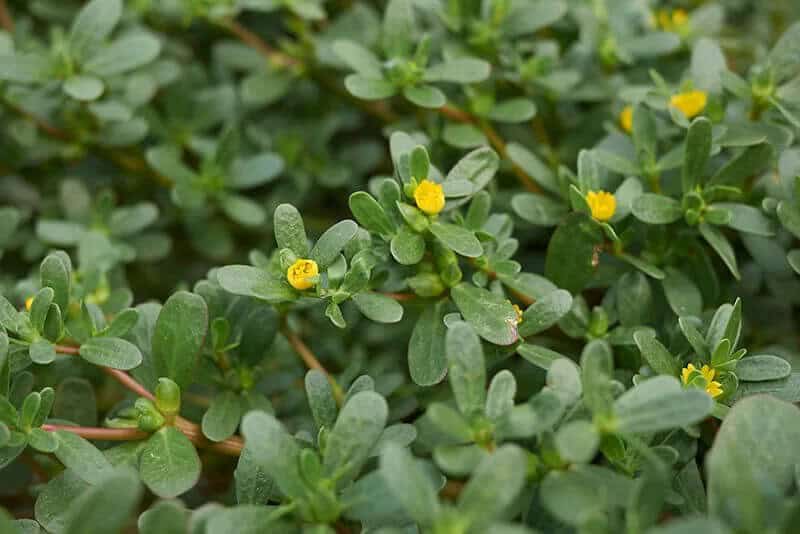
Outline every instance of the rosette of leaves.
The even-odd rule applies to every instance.
[[[254,266],[240,265],[225,266],[217,270],[216,277],[223,289],[234,294],[254,297],[275,304],[313,298],[327,303],[325,314],[337,327],[343,328],[347,325],[339,305],[351,299],[361,313],[372,320],[384,323],[398,322],[403,317],[403,309],[401,305],[389,297],[370,289],[370,279],[372,270],[380,258],[371,248],[368,235],[352,220],[341,221],[323,232],[312,248],[309,244],[302,217],[292,205],[282,204],[275,210],[274,219],[275,236],[278,249],[268,258],[261,256],[253,257],[256,261]],[[313,261],[318,269],[319,277],[310,290],[298,290],[291,286],[287,279],[287,271],[299,258]]]
[[[59,198],[61,210],[64,218],[44,217],[38,219],[36,225],[36,236],[47,245],[67,248],[76,247],[80,265],[85,271],[90,267],[106,273],[118,264],[136,261],[153,262],[164,258],[171,250],[171,238],[164,232],[150,229],[159,217],[159,208],[149,201],[118,207],[111,190],[102,190],[93,199],[82,182],[71,179],[61,182]]]
[[[415,37],[418,25],[415,19],[413,3],[408,0],[390,0],[384,15],[381,42],[383,61],[372,51],[352,40],[340,40],[334,43],[334,51],[345,64],[355,72],[345,78],[345,86],[350,93],[359,98],[370,100],[382,100],[393,96],[399,92],[410,102],[424,108],[438,108],[446,104],[447,96],[431,83],[444,82],[459,84],[472,84],[486,80],[490,73],[490,65],[484,61],[468,56],[447,57],[441,62],[429,66],[431,42],[430,37],[424,36],[417,41]]]
[[[729,69],[722,72],[722,82],[726,90],[745,102],[749,103],[751,116],[757,119],[766,111],[773,110],[795,128],[800,127],[800,84],[797,79],[800,74],[800,61],[796,52],[800,46],[800,24],[795,23],[784,32],[763,61],[751,67],[747,80]]]
[[[202,159],[196,171],[183,162],[181,150],[168,146],[153,147],[147,151],[146,157],[149,164],[172,182],[172,200],[191,214],[207,214],[210,204],[218,207],[233,221],[246,226],[259,226],[266,221],[266,211],[258,202],[238,192],[259,187],[275,179],[283,171],[283,160],[273,153],[264,152],[247,157],[240,156],[238,151],[239,139],[238,133],[231,129],[216,143],[196,145]]]
[[[51,93],[58,88],[66,97],[82,102],[94,102],[114,87],[116,77],[130,73],[155,60],[161,51],[161,42],[157,37],[141,28],[128,31],[110,41],[111,36],[121,20],[123,12],[123,0],[91,0],[79,11],[66,35],[62,30],[52,35],[49,50],[44,51],[39,47],[24,48],[1,56],[0,79],[29,88],[30,92],[41,90]],[[26,94],[24,89],[15,96],[24,102]],[[104,99],[104,105],[113,105],[114,99]]]

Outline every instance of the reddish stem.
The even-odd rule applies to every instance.
[[[145,439],[150,435],[135,428],[119,428],[83,427],[78,426],[64,425],[44,424],[41,428],[46,431],[50,432],[59,431],[67,431],[88,439],[94,440],[115,441],[128,441]]]

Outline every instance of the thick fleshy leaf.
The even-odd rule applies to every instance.
[[[163,498],[174,498],[186,492],[196,484],[200,477],[201,465],[196,449],[186,436],[174,427],[164,427],[149,438],[142,449],[139,464],[139,468],[141,479],[152,492]]]

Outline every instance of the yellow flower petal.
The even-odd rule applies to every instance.
[[[421,181],[414,191],[413,195],[418,208],[427,214],[432,215],[438,214],[444,207],[445,203],[445,199],[442,185],[426,179]]]
[[[610,220],[614,215],[616,208],[616,200],[613,194],[605,191],[589,191],[586,196],[586,201],[590,208],[592,217],[596,220],[603,222]]]
[[[706,387],[706,391],[713,399],[724,393],[720,382],[715,381],[711,381]]]
[[[690,363],[684,368],[683,368],[681,376],[682,378],[682,383],[687,384],[690,376],[692,372],[696,370],[695,366],[691,363]]]
[[[306,259],[298,259],[287,271],[287,278],[291,286],[299,290],[305,290],[313,287],[316,283],[316,278],[319,273],[318,265],[314,260]]]
[[[30,311],[34,297],[28,297],[25,301],[25,309],[28,311]]]
[[[699,90],[692,90],[673,95],[670,99],[670,106],[680,110],[689,120],[703,112],[707,104],[707,96],[706,92]]]

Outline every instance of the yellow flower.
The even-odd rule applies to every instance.
[[[613,194],[605,191],[589,191],[586,196],[586,200],[590,208],[592,217],[596,220],[603,222],[610,220],[614,215],[616,208],[616,200]]]
[[[632,117],[633,109],[631,105],[626,105],[622,110],[619,115],[619,123],[622,129],[627,132],[630,133],[632,129]]]
[[[438,214],[444,207],[445,203],[445,199],[442,185],[426,179],[423,179],[415,189],[413,195],[418,208],[427,214],[432,215]]]
[[[682,371],[681,377],[684,384],[688,384],[691,379],[699,373],[703,378],[706,384],[705,389],[708,394],[713,398],[717,397],[723,393],[722,386],[720,382],[713,380],[716,376],[716,370],[704,364],[701,369],[697,370],[695,366],[690,362]]]
[[[289,282],[295,289],[302,290],[308,289],[316,284],[316,278],[319,273],[318,265],[315,261],[308,259],[298,259],[287,271],[287,278]]]
[[[689,23],[689,14],[683,9],[676,9],[671,12],[667,10],[660,10],[658,13],[658,24],[664,31],[680,31]]]
[[[28,311],[30,311],[34,297],[28,297],[25,301],[25,309]]]
[[[689,120],[703,112],[707,103],[707,96],[706,92],[699,90],[692,90],[673,95],[670,99],[670,106],[679,109]]]

